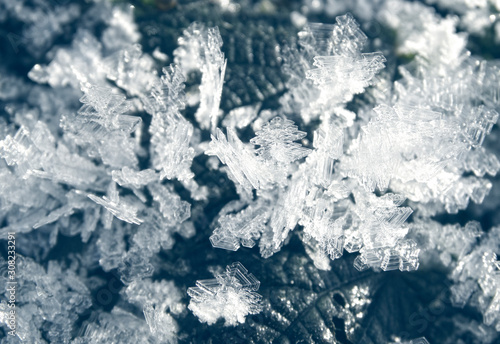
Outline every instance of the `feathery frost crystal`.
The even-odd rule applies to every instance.
[[[216,279],[202,280],[196,281],[196,287],[192,287],[188,289],[188,293],[191,298],[188,308],[202,321],[210,325],[216,322],[220,318],[224,318],[226,326],[244,323],[245,319],[248,314],[258,314],[261,310],[261,295],[256,293],[261,283],[250,273],[245,269],[241,263],[237,262],[226,267],[226,272],[215,274]]]
[[[135,1],[138,8],[105,0],[74,1],[0,0],[0,39],[2,54],[0,65],[0,240],[6,240],[17,265],[0,257],[0,333],[6,335],[2,343],[172,343],[188,341],[303,342],[444,343],[441,329],[453,328],[447,342],[498,342],[500,327],[500,224],[499,157],[500,65],[498,60],[500,37],[500,0],[356,0],[350,1],[308,0],[283,3],[276,1]],[[421,329],[414,326],[415,317],[441,303],[447,308]],[[13,311],[9,307],[11,270],[15,270],[15,336],[11,336]],[[221,268],[237,255],[263,282],[263,286],[240,262]],[[209,271],[215,278],[196,281],[196,287],[185,287]],[[389,270],[413,271],[421,267],[425,273],[382,273]],[[331,24],[313,23],[308,20],[327,16]],[[436,293],[443,279],[451,284]]]

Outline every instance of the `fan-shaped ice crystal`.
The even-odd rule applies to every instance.
[[[258,290],[260,283],[254,276],[245,269],[241,263],[236,262],[226,268],[225,272],[215,275],[215,279],[196,281],[196,287],[188,288],[188,294],[192,297],[188,307],[199,319],[201,322],[205,322],[210,325],[215,323],[220,318],[224,318],[226,326],[244,323],[247,315],[252,314],[258,314],[261,310],[261,296],[254,291]]]
[[[332,25],[310,23],[299,34],[299,48],[286,48],[284,56],[285,61],[284,71],[291,76],[287,84],[289,90],[281,100],[285,111],[290,113],[299,112],[306,123],[324,113],[330,113],[335,105],[343,104],[351,100],[355,94],[362,93],[366,87],[370,85],[374,75],[384,67],[385,59],[381,53],[360,53],[367,39],[367,38],[351,15],[337,16],[336,24]]]

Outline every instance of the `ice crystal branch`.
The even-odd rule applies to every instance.
[[[156,169],[161,171],[160,177],[171,179],[176,178],[182,181],[190,180],[194,174],[189,170],[194,156],[194,150],[190,145],[191,140],[193,133],[193,126],[179,112],[185,107],[184,91],[184,79],[181,69],[176,66],[171,66],[170,69],[163,69],[164,74],[159,83],[154,86],[149,101],[150,106],[147,108],[153,117],[150,129],[151,137],[151,154],[153,158],[152,164]]]
[[[351,15],[347,14],[336,18],[337,23],[333,25],[311,23],[306,26],[299,34],[299,49],[287,48],[284,56],[285,62],[284,69],[290,76],[288,83],[289,90],[282,99],[284,110],[291,113],[299,112],[306,123],[317,117],[323,112],[330,113],[333,107],[350,101],[355,94],[362,93],[366,87],[370,85],[374,75],[384,67],[385,58],[379,53],[360,53],[367,40],[367,38]],[[341,80],[350,80],[345,83]]]
[[[189,28],[184,31],[184,35],[179,40],[179,47],[174,51],[175,59],[175,63],[186,73],[192,70],[200,70],[202,77],[200,88],[200,104],[195,116],[202,129],[206,129],[210,128],[215,129],[218,121],[219,113],[219,107],[227,61],[221,51],[222,41],[218,28],[205,28],[202,24],[194,23]]]
[[[239,323],[244,323],[248,314],[258,314],[261,310],[261,296],[254,291],[258,290],[260,283],[254,276],[245,269],[241,263],[236,262],[226,268],[225,272],[215,275],[215,279],[196,281],[196,287],[188,288],[188,294],[192,297],[188,307],[199,319],[201,322],[205,322],[210,325],[216,322],[220,318],[224,318],[226,326],[233,326]]]

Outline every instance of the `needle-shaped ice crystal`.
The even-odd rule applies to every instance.
[[[202,74],[202,78],[200,88],[200,104],[195,116],[202,129],[215,129],[217,124],[219,115],[219,108],[227,61],[221,51],[222,41],[219,31],[217,27],[207,29],[202,24],[194,23],[185,30],[183,35],[179,40],[179,47],[174,51],[175,59],[175,63],[179,65],[186,75],[190,70],[199,70]]]
[[[113,215],[119,219],[133,224],[139,225],[144,221],[137,217],[137,209],[133,204],[128,204],[122,200],[120,201],[118,193],[116,189],[116,185],[113,181],[108,191],[108,195],[100,197],[93,194],[89,194],[88,197],[93,201],[102,206],[107,210]]]

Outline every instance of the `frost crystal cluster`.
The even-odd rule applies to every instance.
[[[244,323],[247,315],[252,314],[258,314],[261,310],[261,295],[256,293],[261,283],[250,273],[246,269],[241,263],[237,262],[231,265],[226,267],[226,272],[215,274],[215,279],[203,280],[196,281],[196,287],[189,288],[187,292],[191,298],[188,308],[202,321],[210,325],[215,323],[220,318],[224,318],[226,326]]]
[[[500,182],[500,136],[497,124],[500,107],[500,0],[364,0],[148,1],[75,0],[0,0],[0,252],[15,250],[15,265],[0,256],[0,343],[50,343],[304,342],[319,343],[495,343],[500,339]],[[438,313],[430,320],[413,321],[428,309]],[[15,312],[6,300],[13,297],[10,285],[15,285]],[[211,271],[213,279],[197,280]]]

